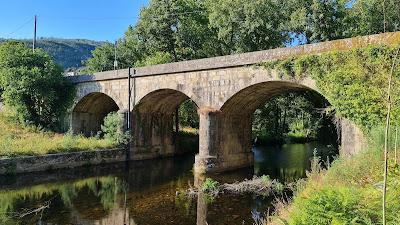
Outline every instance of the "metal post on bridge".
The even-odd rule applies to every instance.
[[[133,76],[132,76],[131,72],[132,68],[130,66],[128,69],[128,103],[127,122],[126,120],[128,135],[129,133],[128,146],[128,147],[126,151],[126,161],[129,162],[130,158],[130,151],[132,147],[132,139],[131,128],[132,130],[131,121],[131,114],[132,106],[131,108],[132,98],[132,89],[134,93],[134,99],[135,97],[136,88],[135,86],[136,84],[135,79],[136,71],[137,70],[133,69]],[[133,83],[131,80],[133,78]],[[132,100],[135,101],[135,99]],[[133,105],[134,106],[135,102]]]

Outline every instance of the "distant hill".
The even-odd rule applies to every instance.
[[[98,47],[106,42],[95,41],[83,39],[70,39],[48,38],[41,38],[37,40],[37,47],[44,50],[65,70],[72,68],[79,68],[83,66],[82,62],[92,56],[91,51]],[[21,40],[16,40],[26,43],[30,47],[32,47],[32,40],[26,39]],[[5,39],[0,39],[0,43],[5,41]]]

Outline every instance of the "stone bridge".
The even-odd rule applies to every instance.
[[[373,44],[396,44],[400,38],[400,32],[353,38],[307,45],[195,60],[137,68],[132,76],[132,98],[128,98],[128,69],[103,72],[92,75],[73,76],[68,78],[77,85],[76,99],[71,115],[71,124],[73,131],[77,133],[94,134],[99,130],[105,116],[112,111],[117,111],[126,117],[129,100],[132,106],[131,117],[133,143],[131,151],[131,159],[145,159],[171,155],[175,154],[174,127],[174,115],[178,106],[187,99],[191,99],[197,106],[200,119],[199,140],[199,153],[196,157],[195,169],[198,173],[221,171],[247,166],[253,163],[251,130],[252,114],[258,107],[272,97],[285,91],[300,90],[310,90],[319,92],[315,81],[308,77],[301,80],[294,80],[285,78],[277,71],[258,66],[262,62],[299,56],[364,47]],[[351,154],[361,149],[362,139],[362,134],[350,121],[344,120],[342,127],[341,154]]]

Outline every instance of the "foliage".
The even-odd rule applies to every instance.
[[[114,46],[110,43],[106,43],[102,45],[93,50],[92,53],[93,57],[88,59],[85,63],[87,67],[88,72],[90,72],[90,69],[95,68],[96,72],[100,72],[104,71],[111,70],[114,68],[114,61],[115,57],[114,52]]]
[[[383,32],[383,9],[385,9],[387,21],[386,31],[400,31],[398,7],[400,0],[386,0],[385,8],[380,0],[358,0],[354,1],[340,0],[291,0],[287,1],[269,0],[243,1],[233,0],[151,0],[147,7],[142,8],[138,22],[135,26],[129,26],[124,37],[118,41],[117,56],[120,68],[168,62],[164,60],[149,60],[153,63],[143,63],[147,59],[160,58],[161,53],[169,56],[171,61],[178,61],[223,55],[234,53],[268,49],[286,45],[318,42]],[[110,50],[111,43],[106,45],[93,52],[93,58],[87,61],[88,71],[93,72],[113,69],[114,52]]]
[[[203,182],[202,187],[202,191],[206,193],[211,193],[217,190],[218,190],[219,184],[219,182],[214,180],[210,178],[205,178],[207,179]]]
[[[111,211],[114,206],[119,193],[121,193],[122,185],[121,179],[109,176],[107,177],[102,177],[90,178],[72,182],[50,183],[43,185],[37,185],[30,187],[26,187],[15,189],[0,190],[0,224],[26,224],[26,221],[30,219],[28,215],[27,218],[21,218],[20,216],[28,207],[40,205],[52,198],[51,206],[60,204],[69,209],[74,206],[74,203],[82,190],[85,190],[85,194],[93,195],[96,196],[95,200],[100,202],[103,210],[107,211]],[[45,209],[44,214],[51,213],[51,210]],[[27,203],[26,199],[28,199],[32,202]]]
[[[88,58],[92,57],[91,51],[97,47],[103,44],[103,42],[94,41],[90,40],[78,39],[71,39],[49,38],[38,38],[36,47],[42,49],[46,52],[52,57],[53,60],[65,70],[77,70],[83,66],[82,62]],[[32,46],[32,40],[28,39],[24,39],[16,41],[21,42],[31,48]],[[0,39],[0,43],[8,41],[5,39]]]
[[[256,0],[252,1],[230,0],[210,0],[207,7],[209,14],[209,26],[217,30],[218,39],[226,46],[228,53],[235,52],[246,52],[272,48],[281,46],[288,41],[289,36],[284,24],[287,20],[284,8],[287,3],[275,0]]]
[[[324,114],[324,113],[321,109],[328,107],[326,101],[319,96],[314,96],[315,94],[308,92],[289,92],[274,97],[269,100],[262,106],[256,110],[253,116],[253,132],[257,137],[262,139],[261,142],[270,140],[271,141],[282,141],[286,139],[295,139],[297,140],[303,138],[307,140],[321,138],[323,133],[320,131],[327,128],[326,121],[330,122],[330,117]]]
[[[327,99],[334,109],[337,116],[347,118],[355,122],[366,130],[368,130],[383,123],[386,116],[386,89],[387,77],[392,66],[395,53],[399,47],[377,46],[370,46],[370,47],[337,52],[327,53],[320,55],[306,56],[284,60],[265,63],[265,67],[274,68],[286,74],[293,79],[300,79],[305,76],[309,75],[317,81],[317,85],[320,91]],[[399,85],[400,77],[400,67],[396,67],[394,72],[393,87],[393,121],[398,121],[400,109],[398,96],[400,91]]]
[[[348,16],[350,23],[357,24],[357,26],[353,26],[349,27],[348,31],[351,36],[364,35],[380,33],[384,33],[384,28],[383,23],[384,19],[384,15],[383,11],[385,10],[386,22],[386,32],[400,31],[400,15],[398,11],[398,7],[400,4],[400,0],[385,0],[385,2],[378,0],[356,0]]]
[[[109,140],[110,141],[116,145],[124,145],[128,143],[129,138],[129,134],[128,132],[124,133],[123,131],[123,127],[124,123],[122,118],[115,112],[110,112],[104,119],[104,125],[101,125],[101,129],[104,134],[105,139]]]
[[[178,112],[179,120],[180,125],[198,129],[199,127],[199,117],[197,112],[197,108],[196,104],[192,101],[191,100],[187,100],[179,106]]]
[[[305,201],[298,200],[294,202],[298,211],[293,211],[293,216],[288,220],[288,224],[305,225],[339,224],[372,224],[368,214],[364,215],[363,209],[359,206],[360,193],[350,188],[341,187],[336,189],[324,188],[317,191]]]
[[[38,49],[34,52],[22,43],[16,42],[7,42],[0,45],[0,87],[3,91],[2,96],[6,105],[10,106],[15,110],[20,122],[24,124],[32,124],[49,128],[55,129],[58,125],[61,114],[66,112],[72,102],[74,87],[63,76],[61,70],[43,50]]]
[[[304,43],[312,43],[338,39],[347,37],[346,32],[347,28],[346,24],[348,15],[350,10],[346,8],[347,0],[291,0],[289,6],[292,12],[288,23],[288,28],[304,41]]]
[[[381,224],[382,220],[381,212],[382,190],[382,173],[383,169],[381,149],[380,144],[376,146],[372,144],[380,141],[371,140],[370,149],[348,158],[340,158],[336,159],[328,170],[320,169],[311,174],[309,173],[308,179],[295,194],[293,202],[290,205],[283,208],[275,215],[275,218],[287,224]],[[400,167],[391,160],[389,161],[388,200],[388,224],[398,224],[400,220],[398,213],[400,209],[399,201],[400,195],[400,191],[396,187],[400,178]],[[391,150],[389,159],[393,159],[393,153]]]
[[[173,59],[171,55],[169,53],[165,52],[157,52],[153,55],[147,56],[147,57],[137,63],[136,66],[147,66],[161,64],[169,63],[173,61]]]
[[[114,144],[107,140],[101,140],[94,138],[87,138],[80,136],[73,136],[71,133],[66,135],[57,134],[52,132],[39,130],[36,126],[22,126],[15,123],[13,116],[5,112],[0,112],[0,157],[32,156],[35,155],[43,155],[51,153],[85,151],[92,151],[100,149],[108,149],[114,147]]]

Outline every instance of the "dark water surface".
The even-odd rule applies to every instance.
[[[0,224],[5,225],[17,224],[28,225],[32,224],[49,225],[121,225],[125,224],[136,225],[165,225],[169,224],[188,225],[213,225],[252,224],[268,210],[274,197],[262,197],[248,194],[244,195],[235,195],[223,194],[212,201],[200,195],[197,199],[189,199],[176,193],[193,186],[194,180],[192,172],[194,160],[194,155],[188,155],[165,159],[137,162],[131,162],[128,168],[124,163],[55,171],[51,172],[20,175],[16,177],[0,177]],[[305,171],[309,169],[314,149],[318,150],[318,155],[324,158],[335,155],[336,150],[332,147],[313,142],[304,144],[286,144],[281,146],[259,147],[254,147],[255,161],[254,167],[217,175],[214,177],[221,182],[229,182],[238,181],[257,175],[268,175],[286,182],[305,177]]]

